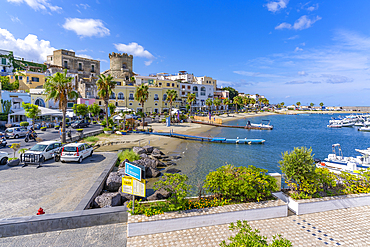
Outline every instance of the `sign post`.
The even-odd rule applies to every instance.
[[[133,212],[134,214],[134,209],[135,195],[142,196],[140,197],[145,197],[146,195],[146,183],[145,179],[142,179],[142,168],[138,166],[136,166],[127,162],[125,162],[125,174],[128,176],[122,176],[122,192],[125,193],[133,195],[132,213]]]

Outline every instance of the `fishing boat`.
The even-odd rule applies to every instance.
[[[273,129],[273,127],[270,123],[272,122],[269,120],[261,120],[263,121],[259,124],[255,124],[248,121],[246,126],[248,129],[248,126],[253,127],[251,128],[266,129]]]
[[[370,132],[370,126],[363,126],[365,127],[361,127],[357,130],[359,131]]]

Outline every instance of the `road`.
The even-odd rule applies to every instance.
[[[13,157],[13,150],[9,147],[14,143],[19,143],[21,144],[21,148],[28,148],[28,149],[32,147],[36,144],[36,142],[32,140],[27,143],[24,141],[24,137],[16,139],[7,139],[7,147],[5,148],[0,148],[0,151],[7,152],[10,154],[10,157]],[[55,130],[54,128],[49,128],[45,130],[47,131],[36,130],[37,135],[45,141],[55,140],[59,140],[59,130]],[[95,130],[101,129],[101,126],[97,124],[92,124],[85,128],[83,128],[85,132],[89,132]],[[76,129],[74,129],[70,127],[71,128],[67,128],[67,131],[72,130],[72,136],[75,136],[77,132]],[[67,139],[68,141],[68,136]]]

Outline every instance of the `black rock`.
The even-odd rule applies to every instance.
[[[170,194],[169,192],[162,188],[158,190],[157,189],[154,194],[148,197],[147,198],[148,201],[156,200],[160,200],[169,198]]]
[[[122,206],[121,195],[120,193],[104,193],[104,194],[97,196],[94,200],[94,207],[98,207],[102,208],[107,207]]]
[[[118,189],[122,184],[122,180],[121,175],[120,175],[116,172],[111,172],[108,177],[106,183],[106,190],[113,192],[116,192]],[[122,171],[124,170],[119,170]]]
[[[142,148],[145,149],[147,154],[149,154],[153,152],[154,148],[151,146],[147,145]]]
[[[171,168],[169,169],[164,173],[169,173],[173,174],[181,172],[182,171],[176,168]]]
[[[154,178],[160,176],[161,172],[156,169],[155,169],[151,167],[146,167],[146,177],[149,178]]]
[[[139,155],[142,154],[146,153],[146,150],[144,148],[138,147],[133,147],[132,151],[133,149],[133,153],[134,152]]]

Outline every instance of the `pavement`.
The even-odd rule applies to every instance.
[[[33,164],[26,167],[19,166],[9,167],[8,165],[0,166],[0,218],[7,218],[31,215],[35,215],[41,206],[47,214],[53,213],[73,211],[87,193],[108,164],[107,161],[117,154],[115,153],[102,152],[96,153],[94,152],[92,156],[84,159],[82,163],[74,162],[66,163],[56,162],[52,159],[43,163],[41,168],[37,168]]]
[[[10,154],[10,157],[13,157],[13,151],[10,147],[13,143],[18,143],[22,144],[20,148],[29,148],[33,147],[36,143],[36,142],[32,140],[27,143],[24,141],[25,137],[20,138],[16,139],[11,138],[13,139],[8,138],[7,141],[7,146],[9,147],[2,148],[0,148],[0,151],[7,152]],[[36,130],[37,135],[44,141],[56,140],[60,140],[59,131],[60,130],[56,130],[53,128],[48,128],[46,131]],[[88,132],[101,129],[101,126],[97,124],[92,124],[85,128],[83,128],[84,132]],[[67,131],[72,130],[72,136],[78,135],[76,129],[74,129],[70,127],[71,128],[67,128]],[[68,136],[67,139],[68,141]]]
[[[133,237],[126,239],[127,228],[125,223],[114,224],[69,230],[4,238],[0,238],[0,247],[17,246],[50,246],[54,247],[59,246],[118,246],[122,247],[126,246],[126,241],[128,247],[144,246],[148,247],[153,246],[169,246],[173,247],[178,246],[211,246],[209,247],[219,246],[220,242],[236,234],[230,231],[228,224],[177,231],[143,236]],[[360,246],[358,247],[370,246],[370,206],[358,207],[304,215],[291,215],[286,217],[248,222],[253,229],[259,229],[261,235],[267,236],[270,243],[273,235],[279,234],[283,237],[288,239],[292,242],[293,246]]]

